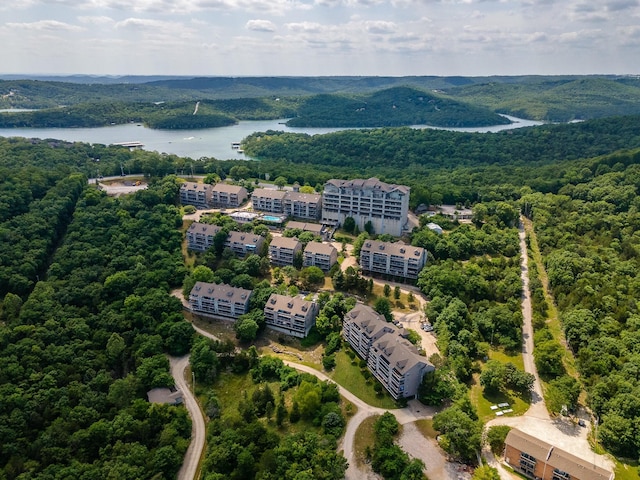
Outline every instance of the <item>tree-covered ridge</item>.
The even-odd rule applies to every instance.
[[[191,428],[185,409],[149,404],[144,395],[149,388],[173,385],[164,351],[182,355],[189,350],[193,333],[192,327],[183,320],[181,303],[168,294],[168,287],[178,285],[184,276],[181,253],[180,214],[172,204],[179,188],[174,179],[169,178],[131,197],[113,200],[95,189],[87,189],[78,202],[63,243],[54,255],[48,271],[25,301],[9,292],[2,301],[0,337],[0,475],[4,478],[77,478],[172,479],[183,460]]]
[[[287,122],[288,126],[299,127],[374,127],[420,125],[430,125],[444,127],[467,127],[505,124],[510,123],[507,119],[489,110],[442,97],[426,91],[404,86],[387,89],[364,95],[343,95],[329,94],[313,96],[302,100],[296,116]]]
[[[494,125],[508,123],[505,118],[482,107],[476,107],[437,96],[422,90],[405,87],[397,87],[368,95],[350,97],[343,95],[329,94],[305,97],[223,99],[182,102],[126,102],[120,101],[79,103],[74,105],[22,112],[0,113],[0,128],[31,127],[92,127],[133,122],[140,122],[152,128],[179,129],[211,128],[230,125],[240,120],[256,120],[295,117],[287,123],[291,126],[334,127],[371,127],[425,124],[449,127]]]
[[[581,380],[588,392],[588,403],[600,420],[599,441],[614,454],[636,459],[640,452],[638,429],[640,414],[638,403],[640,392],[640,378],[637,373],[640,363],[638,327],[640,323],[637,300],[640,293],[640,243],[637,233],[640,227],[638,192],[640,185],[639,155],[637,151],[607,156],[593,161],[583,169],[581,177],[569,182],[556,194],[531,193],[522,197],[521,202],[531,214],[547,271],[549,284],[558,307],[567,341],[576,358]],[[559,368],[549,368],[547,374],[560,377],[564,372],[560,359]],[[536,334],[536,342],[545,341]]]
[[[595,120],[575,124],[538,126],[488,134],[466,133],[427,129],[391,128],[368,130],[348,130],[322,135],[295,134],[275,131],[257,132],[244,139],[243,144],[247,155],[263,160],[285,160],[289,162],[358,168],[362,170],[388,167],[400,169],[423,165],[433,168],[452,168],[463,166],[494,164],[513,165],[536,162],[547,163],[593,157],[624,148],[634,148],[640,146],[640,117],[629,116]]]
[[[527,83],[506,83],[494,82],[478,85],[465,86],[446,90],[453,99],[466,101],[474,105],[482,105],[495,111],[520,117],[544,121],[563,122],[621,115],[638,115],[640,111],[640,79],[628,77],[619,78],[584,77],[576,78],[543,79]]]
[[[0,224],[0,298],[10,292],[19,296],[25,296],[30,292],[39,275],[44,275],[49,260],[59,240],[61,240],[72,217],[76,203],[86,185],[86,177],[79,174],[72,174],[49,189],[43,198],[34,200],[28,204],[28,211],[22,213],[22,207],[6,211],[13,216]],[[37,170],[29,169],[28,171],[35,174],[37,179]]]

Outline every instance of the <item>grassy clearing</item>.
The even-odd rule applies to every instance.
[[[525,219],[525,229],[529,236],[530,242],[530,249],[533,254],[533,258],[529,258],[529,261],[534,262],[537,266],[544,293],[548,306],[547,314],[548,316],[547,325],[553,336],[563,347],[564,356],[563,357],[563,363],[568,374],[576,378],[578,377],[577,369],[574,358],[570,351],[566,348],[566,342],[556,306],[554,300],[548,287],[548,279],[541,252],[540,251],[533,225],[530,220]]]
[[[638,470],[638,466],[637,462],[633,464],[629,464],[623,463],[618,460],[615,460],[615,466],[614,471],[616,480],[640,480],[640,476]]]
[[[373,449],[375,437],[374,432],[374,425],[380,416],[378,414],[367,418],[360,424],[355,434],[354,441],[354,455],[357,466],[362,467],[366,464],[366,454],[367,448]]]
[[[499,350],[489,350],[489,359],[494,360],[500,361],[502,363],[511,363],[515,365],[517,369],[524,371],[524,365],[523,358],[521,353],[513,354],[508,354],[503,351]]]
[[[435,439],[439,433],[433,428],[433,419],[423,419],[418,421],[414,422],[416,426],[423,436],[427,439]]]
[[[484,422],[496,418],[495,411],[489,407],[502,403],[509,403],[509,408],[513,409],[513,412],[504,415],[506,416],[518,416],[524,414],[528,409],[530,405],[530,401],[529,394],[523,397],[512,391],[508,390],[505,392],[487,394],[479,383],[479,375],[475,374],[473,383],[471,389],[470,395],[472,403],[476,406],[479,418]]]
[[[328,374],[335,382],[347,389],[356,396],[370,405],[377,407],[388,409],[394,409],[399,407],[390,395],[385,391],[381,394],[377,394],[374,389],[375,379],[366,380],[358,365],[358,356],[355,360],[356,364],[354,366],[349,356],[342,350],[336,353],[336,368]]]

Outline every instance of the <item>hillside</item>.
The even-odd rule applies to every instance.
[[[366,95],[351,96],[341,95],[317,95],[303,100],[297,112],[298,116],[288,121],[287,125],[295,127],[376,127],[418,125],[429,125],[445,127],[465,127],[503,124],[510,123],[507,119],[487,109],[449,99],[421,90],[404,86],[379,91]]]
[[[476,105],[482,105],[495,111],[520,117],[544,121],[563,122],[619,115],[634,115],[640,113],[640,82],[637,78],[627,77],[614,79],[598,77],[584,77],[575,79],[544,79],[526,83],[510,84],[497,82],[453,88],[445,92],[453,98]]]

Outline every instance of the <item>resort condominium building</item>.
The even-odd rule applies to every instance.
[[[267,326],[277,331],[300,338],[306,337],[313,326],[318,312],[317,304],[300,296],[293,297],[274,293],[268,299],[264,309],[265,318],[265,322]]]
[[[181,184],[180,191],[180,202],[184,205],[192,205],[198,208],[205,209],[210,207],[212,203],[212,186],[208,184],[197,183],[193,182],[186,182]]]
[[[376,178],[369,179],[341,180],[333,179],[328,181],[324,186],[322,210],[322,222],[329,225],[342,225],[347,217],[352,217],[359,228],[363,231],[367,222],[371,221],[375,234],[381,234],[385,233],[400,237],[408,221],[408,211],[410,188],[406,186],[390,184],[381,181]]]
[[[191,310],[195,312],[222,318],[235,320],[240,316],[248,312],[251,290],[233,287],[225,284],[220,284],[201,282],[197,282],[192,289],[189,296],[189,302]]]
[[[360,263],[363,273],[368,274],[380,274],[415,280],[427,261],[427,252],[424,248],[407,245],[401,242],[392,243],[373,240],[365,240],[360,253]]]
[[[284,201],[287,192],[280,190],[259,188],[254,190],[251,197],[252,201],[252,206],[254,210],[280,214],[284,213]]]
[[[326,272],[330,270],[333,265],[337,262],[337,251],[334,245],[310,241],[305,248],[303,256],[303,266],[306,267],[315,266]]]
[[[251,254],[260,254],[266,238],[256,234],[243,232],[231,231],[228,235],[226,240],[224,246],[229,248],[237,255],[242,257]]]
[[[213,246],[213,241],[215,236],[221,229],[221,227],[214,225],[196,222],[193,222],[190,226],[186,233],[187,247],[189,250],[204,251],[208,250],[209,248]]]
[[[322,197],[320,194],[309,194],[297,192],[286,192],[286,195],[284,199],[284,213],[288,216],[295,218],[315,220],[319,218],[321,213]]]
[[[294,262],[296,254],[302,251],[302,244],[298,239],[290,237],[274,237],[269,246],[269,256],[271,264],[278,266],[292,266]]]
[[[212,189],[212,205],[215,207],[220,207],[224,208],[229,207],[239,207],[248,197],[248,192],[244,187],[222,183],[215,184]]]
[[[305,219],[316,220],[320,217],[322,201],[322,196],[319,194],[308,194],[297,192],[269,189],[255,189],[252,195],[252,205],[254,210],[286,215],[291,217]]]
[[[346,314],[343,324],[343,337],[367,363],[367,367],[389,392],[394,399],[414,397],[425,373],[435,369],[424,357],[420,356],[414,346],[403,337],[403,332],[390,323],[386,322],[385,318],[366,305],[358,304]]]

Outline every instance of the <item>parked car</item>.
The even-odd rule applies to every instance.
[[[429,324],[424,324],[423,323],[422,328],[425,332],[430,332],[434,330],[433,326]]]

